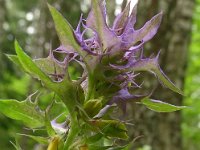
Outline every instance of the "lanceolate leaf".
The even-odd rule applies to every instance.
[[[84,58],[86,54],[85,51],[81,50],[81,48],[76,41],[74,35],[73,30],[70,24],[65,19],[55,8],[50,5],[48,5],[50,11],[53,18],[56,30],[60,40],[63,46],[68,47],[70,46],[74,48],[74,50],[78,52],[80,56],[81,55]]]
[[[130,1],[129,3],[126,7],[123,12],[118,15],[114,21],[113,26],[113,28],[115,32],[117,35],[121,35],[123,32],[124,28],[125,28],[129,18],[130,6]]]
[[[157,57],[153,59],[143,59],[136,62],[132,65],[131,66],[131,70],[136,71],[148,71],[154,74],[162,84],[173,91],[183,95],[183,92],[172,83],[169,79],[163,72],[160,67],[157,61],[158,58]]]
[[[15,41],[15,48],[19,61],[23,67],[25,71],[31,75],[32,76],[37,78],[43,82],[43,83],[51,89],[55,89],[54,84],[48,76],[42,71],[40,69],[32,60],[22,49],[19,45],[17,41]]]
[[[3,100],[0,100],[0,112],[7,116],[8,117],[13,118],[11,119],[19,120],[23,122],[29,127],[34,128],[38,128],[44,126],[44,114],[42,112],[38,111],[35,105],[30,102],[25,100],[20,102],[16,100],[5,99],[1,99]]]
[[[145,99],[140,102],[143,104],[148,108],[154,111],[159,112],[172,112],[183,109],[184,108],[186,107],[184,106],[177,106],[164,102],[157,100]]]

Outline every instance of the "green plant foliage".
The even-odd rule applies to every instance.
[[[188,65],[185,78],[185,82],[184,93],[185,91],[184,105],[190,106],[189,107],[189,108],[182,111],[183,118],[182,129],[182,134],[183,140],[184,150],[194,150],[199,149],[200,145],[199,140],[200,142],[200,122],[199,118],[200,110],[200,77],[200,47],[200,16],[199,18],[200,10],[200,0],[196,0],[196,3],[193,16],[192,36],[191,43],[189,49]]]
[[[15,49],[20,63],[26,72],[42,81],[45,85],[51,88],[53,86],[54,86],[50,78],[42,71],[40,69],[32,60],[26,53],[25,55],[25,53],[19,45],[17,41],[15,41]]]
[[[147,107],[148,108],[154,111],[159,112],[171,112],[183,109],[186,107],[184,106],[177,106],[164,102],[157,100],[152,100],[147,98],[142,100],[141,99],[141,103]]]
[[[16,100],[12,100],[2,99],[0,101],[0,112],[13,119],[19,120],[25,123],[28,127],[33,128],[38,128],[44,126],[44,113],[43,113],[38,110],[37,111],[36,105],[32,103],[28,100],[27,100],[20,102]]]
[[[94,121],[90,121],[91,125],[92,125],[98,129],[100,129],[100,133],[101,132],[107,136],[111,137],[115,137],[123,139],[128,139],[127,131],[126,126],[122,122],[115,120],[92,120]]]

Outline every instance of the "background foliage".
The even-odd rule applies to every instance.
[[[183,118],[184,122],[182,124],[184,145],[185,149],[194,150],[199,149],[200,145],[199,143],[200,139],[200,87],[200,16],[199,18],[200,12],[200,0],[196,0],[196,6],[195,11],[193,16],[192,37],[188,58],[187,77],[186,75],[185,86],[184,91],[186,96],[185,97],[184,103],[189,106],[189,108],[184,110],[182,114],[183,114]]]

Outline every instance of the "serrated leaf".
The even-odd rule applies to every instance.
[[[21,101],[6,99],[1,99],[0,102],[0,112],[7,116],[8,117],[13,118],[11,119],[19,120],[25,123],[25,125],[26,125],[31,128],[38,128],[44,126],[44,114],[36,109],[36,106],[28,101],[27,100],[23,101],[19,102]]]
[[[15,41],[15,48],[19,61],[23,67],[26,72],[30,74],[30,75],[39,79],[47,86],[52,89],[56,88],[55,87],[55,85],[49,77],[41,70],[40,69],[33,61],[22,49],[18,43],[19,42]]]
[[[177,106],[164,102],[157,100],[145,99],[140,102],[148,108],[154,111],[159,112],[172,112],[180,110],[186,108],[185,106]]]
[[[153,59],[143,59],[136,62],[132,65],[131,66],[131,70],[136,71],[147,71],[154,74],[163,85],[168,88],[175,92],[179,93],[179,94],[183,95],[183,92],[173,84],[170,80],[163,72],[160,67],[158,63],[157,57]]]
[[[35,63],[44,73],[49,75],[50,74],[54,74],[56,71],[56,74],[63,75],[65,73],[65,69],[64,66],[60,65],[53,60],[52,58],[48,57],[46,58],[41,58],[32,60],[35,62]]]

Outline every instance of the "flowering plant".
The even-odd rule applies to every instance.
[[[45,137],[41,137],[30,135],[25,135],[41,143],[48,143],[48,150],[65,149],[63,150],[76,149],[86,150],[109,149],[123,149],[129,145],[120,145],[119,139],[131,143],[127,133],[126,121],[121,121],[112,117],[113,111],[119,108],[126,114],[126,105],[128,101],[138,102],[155,111],[162,112],[170,112],[182,109],[184,106],[176,106],[157,100],[151,100],[149,95],[138,95],[134,94],[134,89],[139,88],[135,81],[135,77],[141,75],[137,72],[147,71],[156,76],[162,85],[182,95],[182,93],[168,78],[163,72],[159,66],[158,62],[159,54],[153,58],[145,58],[143,54],[143,44],[153,38],[157,31],[161,22],[162,12],[156,15],[144,25],[141,29],[135,30],[134,25],[136,21],[136,6],[132,9],[130,15],[130,3],[115,19],[113,24],[110,28],[106,22],[106,15],[105,0],[93,0],[91,10],[86,20],[80,17],[78,27],[74,30],[70,25],[56,9],[48,4],[48,6],[54,21],[56,30],[62,46],[50,51],[48,58],[31,59],[22,49],[16,40],[15,45],[16,55],[8,55],[9,58],[31,76],[40,80],[43,86],[56,94],[58,100],[56,109],[63,109],[55,119],[50,116],[54,102],[43,111],[38,105],[38,101],[32,102],[30,97],[23,101],[0,99],[0,112],[11,118],[22,121],[27,126],[33,129],[45,129],[49,135]],[[83,70],[80,77],[74,81],[69,72],[69,68],[72,62],[77,63]],[[55,57],[57,53],[61,54],[64,58],[62,61]],[[63,122],[57,122],[62,114],[66,115]],[[105,145],[105,140],[110,143]],[[16,149],[21,149],[17,145]]]

